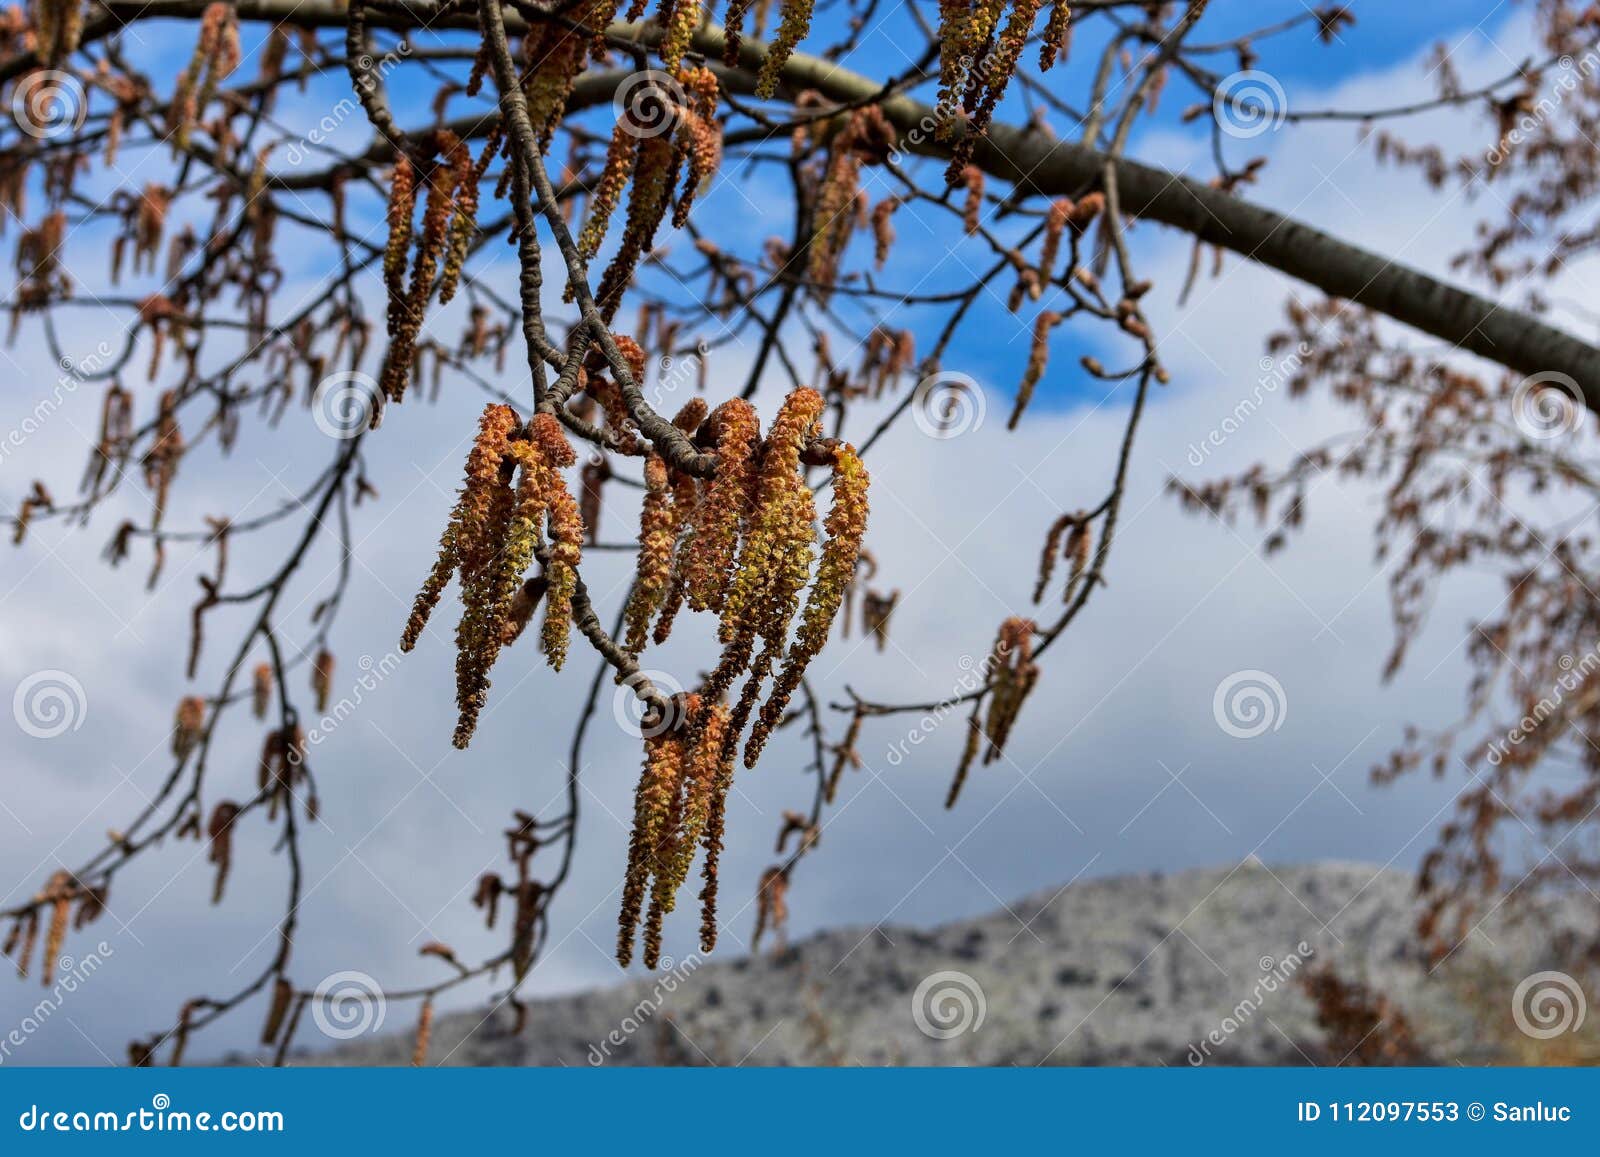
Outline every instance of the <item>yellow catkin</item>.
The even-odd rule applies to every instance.
[[[833,472],[833,504],[824,526],[827,537],[796,636],[770,696],[763,707],[745,749],[745,766],[753,767],[772,729],[778,724],[809,663],[824,646],[846,589],[853,577],[867,522],[869,476],[852,445],[842,444],[836,451]]]
[[[716,118],[719,95],[718,80],[710,70],[702,67],[684,71],[682,78],[683,86],[690,99],[680,116],[677,135],[680,147],[687,159],[687,170],[682,193],[674,210],[673,225],[680,228],[687,223],[693,199],[700,189],[707,186],[720,164],[723,144],[721,123]]]
[[[645,138],[639,142],[625,226],[619,249],[601,277],[595,296],[604,318],[609,320],[620,304],[622,293],[631,280],[639,262],[652,246],[655,235],[670,203],[683,158],[682,151],[671,136],[665,134]]]
[[[626,613],[626,649],[636,654],[644,648],[652,619],[666,596],[671,567],[675,519],[666,463],[653,455],[646,463],[644,473],[646,491],[642,506],[635,585]]]
[[[383,258],[383,272],[388,298],[389,333],[393,336],[405,298],[405,277],[410,253],[415,199],[415,170],[409,158],[402,153],[395,163],[388,201],[388,235]]]
[[[700,0],[675,0],[671,7],[671,14],[666,20],[659,51],[663,65],[670,74],[677,72],[694,32],[703,20],[703,11]]]
[[[670,837],[667,826],[677,794],[683,766],[683,740],[676,730],[646,739],[645,767],[636,790],[634,824],[631,837],[620,912],[617,959],[624,968],[631,962],[641,911],[664,844]]]
[[[690,537],[683,548],[681,565],[687,601],[695,611],[721,611],[735,556],[740,528],[747,512],[752,478],[752,461],[760,426],[754,408],[742,399],[732,399],[718,406],[706,421],[716,430],[717,465],[712,478],[706,484],[690,521]]]
[[[794,50],[809,31],[813,8],[813,0],[782,0],[780,28],[774,41],[768,48],[767,55],[757,79],[756,96],[760,99],[770,99],[776,91],[783,70]]]
[[[488,666],[498,648],[499,573],[496,564],[513,513],[514,497],[505,475],[504,461],[508,452],[508,439],[518,420],[509,406],[491,404],[482,415],[477,438],[467,460],[466,479],[459,502],[453,538],[454,555],[460,578],[464,611],[456,633],[458,722],[453,743],[463,749],[470,740],[488,691]]]
[[[546,573],[545,614],[541,634],[541,645],[548,662],[557,671],[563,666],[567,652],[572,616],[572,598],[575,591],[584,530],[578,507],[558,471],[576,464],[576,455],[553,414],[539,414],[530,425],[530,436],[544,458],[550,472],[546,500],[550,545]]]
[[[613,131],[601,177],[589,201],[588,214],[578,239],[579,252],[585,260],[592,259],[599,250],[624,189],[633,171],[640,135],[626,120],[633,114],[625,109]]]
[[[1054,0],[1041,41],[1039,63],[1040,71],[1047,71],[1059,60],[1066,60],[1070,39],[1071,15],[1069,0]]]

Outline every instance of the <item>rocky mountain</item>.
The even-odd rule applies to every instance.
[[[456,1065],[864,1065],[1317,1064],[1339,1062],[1299,980],[1308,970],[1328,967],[1385,995],[1407,1015],[1430,1059],[1471,1063],[1521,1058],[1511,1002],[1520,980],[1555,967],[1561,929],[1594,917],[1594,902],[1573,900],[1511,923],[1498,912],[1431,974],[1414,941],[1413,877],[1400,872],[1353,863],[1281,868],[1250,860],[1235,868],[1088,880],[1021,900],[987,916],[927,930],[893,926],[829,930],[773,953],[748,958],[676,961],[655,976],[588,993],[531,1002],[525,1031],[513,1037],[509,1009],[441,1015],[434,1026],[428,1062]],[[311,1063],[408,1064],[413,1041],[400,1035],[354,1041]]]

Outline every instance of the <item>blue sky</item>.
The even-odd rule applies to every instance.
[[[1234,259],[1182,309],[1175,300],[1189,251],[1185,238],[1141,227],[1138,260],[1158,286],[1148,303],[1174,374],[1144,428],[1109,586],[1052,654],[1003,764],[976,772],[955,812],[942,809],[960,728],[936,728],[912,761],[894,757],[915,719],[878,723],[791,895],[795,936],[821,927],[925,924],[981,912],[1082,875],[1333,859],[1413,866],[1459,783],[1414,779],[1376,790],[1365,777],[1410,723],[1446,723],[1462,703],[1461,626],[1496,593],[1488,582],[1452,586],[1403,675],[1388,689],[1377,678],[1388,639],[1386,572],[1371,559],[1372,492],[1331,482],[1314,492],[1307,535],[1283,556],[1263,557],[1254,528],[1231,529],[1180,515],[1161,484],[1256,381],[1263,340],[1295,285]],[[525,649],[508,652],[472,751],[449,749],[452,606],[438,629],[317,753],[325,817],[307,841],[307,897],[297,978],[357,966],[394,985],[433,975],[415,949],[438,938],[476,959],[496,944],[466,900],[476,874],[500,862],[498,831],[513,808],[554,806],[565,771],[544,737],[561,736],[587,685],[588,657],[556,679]],[[948,694],[1004,616],[1027,610],[1040,542],[1055,514],[1099,500],[1124,415],[1125,394],[1086,389],[1071,367],[1100,337],[1062,332],[1051,377],[1015,435],[1002,428],[1026,350],[1027,322],[989,301],[945,361],[982,384],[988,420],[963,440],[932,442],[906,423],[873,454],[874,510],[868,543],[881,562],[879,585],[903,592],[886,652],[846,639],[812,668],[824,697],[935,698]],[[97,558],[118,517],[149,502],[132,488],[86,530],[44,524],[0,565],[9,646],[0,659],[4,687],[48,667],[75,672],[89,695],[84,728],[50,741],[7,735],[8,774],[0,792],[0,893],[36,887],[57,859],[75,864],[130,813],[165,769],[165,727],[178,696],[194,575],[208,556],[175,552],[160,592],[143,591],[144,557],[112,572]],[[189,997],[260,966],[283,893],[282,864],[260,827],[240,833],[240,864],[225,904],[209,909],[210,868],[190,844],[166,847],[119,880],[108,926],[118,957],[30,1047],[30,1060],[100,1063]],[[370,450],[381,499],[357,512],[360,563],[335,639],[343,695],[364,657],[387,653],[432,554],[482,394],[452,380],[438,404],[394,407]],[[1302,29],[1263,48],[1292,105],[1369,107],[1428,94],[1421,63],[1438,39],[1455,46],[1468,82],[1498,76],[1531,51],[1526,16],[1507,4],[1358,5],[1359,24],[1331,49]],[[1377,168],[1349,125],[1289,127],[1248,144],[1273,160],[1256,194],[1352,240],[1440,272],[1478,214],[1471,204],[1427,195],[1412,175]],[[529,990],[548,995],[617,980],[609,949],[637,748],[603,700],[585,767],[584,833],[574,877],[552,913],[556,937]],[[279,432],[249,431],[229,462],[186,462],[170,524],[268,509],[328,456],[308,414],[292,407]],[[800,737],[784,734],[738,787],[725,877],[734,915],[767,864],[780,811],[809,802]],[[1348,420],[1325,403],[1276,397],[1211,460],[1216,474],[1293,454]],[[98,392],[84,391],[0,470],[0,492],[13,501],[41,473],[67,492],[97,423]],[[1232,673],[1270,672],[1287,696],[1280,727],[1250,740],[1219,731],[1212,696]],[[765,181],[730,168],[702,212],[755,244],[785,223],[761,215]],[[1174,88],[1134,154],[1203,173],[1203,152],[1169,122],[1193,97]],[[907,219],[900,227],[905,268],[953,284],[966,274]],[[224,737],[218,791],[250,783],[260,735],[239,719]],[[705,624],[693,624],[651,663],[690,682],[711,654]],[[22,383],[54,378],[36,328],[25,327],[7,368]],[[289,245],[291,295],[312,289],[328,255],[306,243]],[[114,310],[75,310],[64,340],[81,349],[119,322]],[[619,559],[595,555],[584,568],[608,615],[624,577]],[[1428,126],[1452,149],[1482,143],[1482,120],[1456,117]],[[629,493],[608,495],[605,537],[622,536],[637,515]],[[77,270],[85,295],[104,290],[103,247],[91,241]],[[37,998],[33,986],[0,985],[0,1023],[9,1023]],[[327,89],[281,108],[280,117],[310,125],[328,109]],[[236,545],[235,574],[266,565],[282,540]],[[246,1010],[211,1047],[249,1045],[260,1010]],[[736,350],[711,365],[714,392],[743,380]],[[12,427],[34,404],[25,390],[5,393],[0,427]],[[691,950],[693,918],[680,912],[667,931],[673,956]],[[218,615],[203,680],[215,675],[231,624]],[[128,157],[117,179],[135,188],[161,171]],[[745,911],[719,951],[736,955],[750,931]],[[445,338],[460,331],[459,305],[429,322]],[[309,570],[324,583],[339,561],[324,549]],[[1249,3],[1252,23],[1300,7]],[[284,619],[301,631],[318,585]],[[1062,83],[1082,84],[1083,43]],[[482,985],[453,999],[481,1003]],[[155,388],[132,382],[147,407]]]

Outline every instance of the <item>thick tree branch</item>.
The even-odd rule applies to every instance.
[[[1302,222],[1169,171],[1125,158],[1114,163],[1123,210],[1132,215],[1161,223],[1275,269],[1333,296],[1360,304],[1436,338],[1523,374],[1560,372],[1576,380],[1591,410],[1600,411],[1600,349],[1523,311],[1507,307],[1332,236]],[[1037,131],[996,124],[973,158],[982,169],[1032,195],[1070,195],[1098,186],[1109,159],[1104,153],[1075,143],[1052,140]],[[793,93],[810,88],[839,103],[871,102],[883,92],[880,82],[819,58],[796,52],[783,69],[784,86]],[[239,0],[238,18],[310,27],[344,27],[344,6],[322,1]],[[900,130],[907,149],[931,156],[948,156],[949,147],[932,139],[938,111],[901,94],[881,99],[883,112]],[[199,16],[205,0],[113,0],[89,26],[85,40],[105,35],[131,20]],[[627,73],[586,76],[574,104],[604,102]],[[725,37],[721,28],[710,24],[695,33],[694,49],[714,59],[721,57]],[[660,35],[655,25],[613,24],[610,38],[651,43]],[[739,64],[753,74],[766,57],[765,45],[744,41]],[[428,26],[438,28],[470,23],[474,14],[466,10],[445,15],[429,12]],[[409,23],[394,11],[370,10],[370,26],[400,28]],[[518,14],[506,12],[506,25],[513,33],[526,26]]]

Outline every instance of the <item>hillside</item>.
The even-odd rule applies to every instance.
[[[683,961],[657,978],[531,1003],[526,1031],[511,1037],[509,1010],[459,1012],[436,1020],[428,1061],[456,1065],[717,1064],[775,1065],[1296,1064],[1335,1062],[1295,975],[1329,964],[1345,979],[1365,981],[1400,1004],[1433,1059],[1477,1063],[1507,1059],[1512,991],[1523,975],[1558,964],[1546,958],[1561,925],[1588,915],[1576,901],[1515,929],[1494,918],[1430,977],[1413,942],[1413,879],[1401,872],[1348,863],[1272,869],[1251,860],[1238,868],[1091,880],[1026,898],[990,915],[926,930],[892,926],[831,930],[760,957]],[[411,1058],[410,1036],[392,1035],[351,1043],[311,1063],[404,1064]]]

